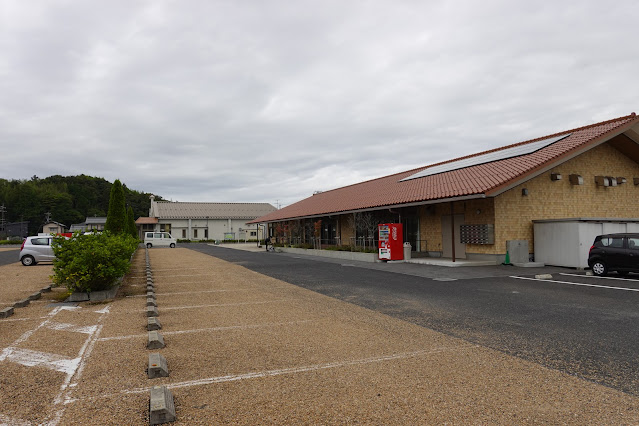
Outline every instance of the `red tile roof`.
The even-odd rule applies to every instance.
[[[609,139],[639,123],[639,118],[633,113],[627,116],[570,130],[483,152],[363,182],[317,194],[254,220],[253,222],[266,222],[377,208],[465,197],[482,196],[494,196],[506,189],[533,176],[536,172],[561,163]],[[566,134],[571,135],[533,153],[405,181],[401,180],[428,168],[503,150]]]

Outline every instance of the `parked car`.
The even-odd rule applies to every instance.
[[[51,246],[52,238],[51,236],[31,236],[24,239],[19,254],[19,259],[24,266],[31,266],[43,261],[52,261],[55,257]]]
[[[626,275],[630,272],[639,272],[639,233],[622,233],[618,234],[608,234],[597,236],[589,252],[588,264],[595,275],[604,276],[611,271],[615,271],[621,275]]]
[[[171,248],[175,248],[177,240],[170,235],[172,234],[165,232],[146,232],[145,234],[144,243],[148,249],[154,246],[167,246]]]

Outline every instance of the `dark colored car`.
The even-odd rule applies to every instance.
[[[588,264],[595,275],[604,276],[611,271],[615,271],[620,275],[626,275],[630,272],[639,272],[639,234],[635,233],[621,233],[619,234],[608,234],[597,236],[589,252]]]

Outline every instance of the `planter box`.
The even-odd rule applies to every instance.
[[[67,298],[66,302],[96,301],[100,301],[108,299],[114,299],[120,286],[121,285],[117,285],[109,290],[90,292],[92,293],[82,292],[74,292]]]

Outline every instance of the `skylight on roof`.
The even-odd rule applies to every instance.
[[[520,156],[530,154],[542,149],[550,145],[571,135],[571,133],[546,139],[493,152],[455,161],[437,166],[427,168],[415,174],[400,180],[405,181],[465,168]]]

